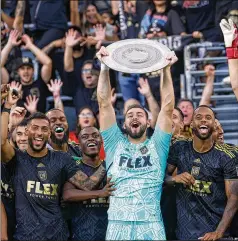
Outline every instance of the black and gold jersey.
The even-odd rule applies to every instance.
[[[193,239],[197,239],[206,233],[215,231],[222,217],[226,205],[227,199],[225,191],[225,180],[233,180],[238,179],[238,170],[237,155],[236,155],[224,145],[215,144],[208,152],[203,153],[199,153],[195,151],[192,144],[192,140],[176,141],[171,147],[168,160],[168,164],[172,165],[177,167],[177,175],[188,171],[195,179],[195,184],[188,186],[181,184],[177,185],[176,201],[177,211],[177,227],[176,234],[178,239],[186,240]]]

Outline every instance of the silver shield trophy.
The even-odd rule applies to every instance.
[[[139,73],[139,74],[151,72],[161,69],[167,66],[166,57],[171,50],[166,46],[162,44],[155,40],[141,39],[129,39],[125,40],[122,40],[109,45],[106,48],[109,53],[109,56],[102,57],[102,61],[110,68],[120,72],[127,73]]]

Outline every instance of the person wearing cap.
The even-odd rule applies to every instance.
[[[115,112],[111,103],[111,90],[109,78],[109,68],[101,62],[101,68],[97,90],[97,96],[99,104],[100,126],[106,153],[106,163],[108,174],[115,186],[116,190],[110,198],[110,204],[108,212],[108,224],[106,240],[166,240],[164,226],[161,214],[160,203],[163,182],[165,174],[166,162],[170,146],[172,127],[172,114],[175,100],[172,79],[170,69],[172,64],[176,62],[177,58],[172,51],[166,58],[168,65],[162,70],[163,74],[161,81],[161,109],[158,116],[154,133],[150,139],[147,138],[146,131],[150,124],[148,118],[148,114],[141,105],[130,106],[127,110],[123,127],[127,132],[127,136],[123,135],[116,122]],[[105,47],[102,47],[97,54],[98,59],[101,60],[103,56],[109,55]]]
[[[46,84],[48,83],[51,77],[52,63],[51,59],[42,51],[34,45],[32,41],[28,35],[23,35],[21,39],[24,44],[26,49],[30,50],[36,57],[39,62],[42,66],[38,79],[34,81],[34,67],[32,59],[28,57],[23,57],[18,59],[16,67],[22,86],[23,96],[22,94],[22,99],[18,101],[17,106],[24,106],[22,103],[26,101],[26,97],[30,95],[36,95],[39,100],[37,107],[37,111],[45,112],[46,104],[46,94],[48,93],[48,89]]]

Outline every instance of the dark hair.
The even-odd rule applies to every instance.
[[[28,125],[33,119],[40,119],[47,120],[50,125],[50,121],[48,117],[43,113],[39,112],[36,112],[34,113],[27,118]]]
[[[139,108],[141,109],[145,112],[147,120],[149,117],[148,113],[144,107],[138,104],[133,104],[135,105],[130,105],[127,109],[125,115],[125,117],[129,110],[130,110],[134,108]]]
[[[19,127],[27,126],[28,122],[28,120],[29,119],[25,118],[16,126],[16,128]]]
[[[193,101],[189,99],[185,98],[183,98],[179,100],[177,104],[177,108],[182,102],[187,102],[191,103],[192,107],[195,108],[194,105]]]
[[[53,108],[49,110],[45,113],[46,116],[49,112],[56,111],[60,111],[64,113],[65,115],[64,111],[58,108]]]
[[[87,64],[92,64],[93,66],[93,60],[87,60],[83,62],[82,68],[83,70],[83,67]]]
[[[81,126],[78,125],[79,120],[79,116],[82,111],[86,109],[90,110],[92,113],[96,121],[94,127],[98,129],[99,127],[99,125],[96,114],[94,112],[91,107],[87,106],[83,106],[85,107],[82,107],[79,111],[77,115],[77,118],[76,131],[75,130],[77,137],[82,129],[81,130]]]
[[[88,3],[85,8],[85,11],[87,11],[87,8],[90,6],[94,6],[96,8],[97,12],[98,13],[99,13],[99,9],[98,8],[95,4],[91,2],[92,3]]]
[[[174,107],[174,109],[176,109],[179,113],[182,120],[183,122],[184,120],[184,115],[182,111],[180,111],[182,110],[177,107]]]
[[[82,32],[81,28],[75,25],[72,25],[68,27],[68,30],[73,29],[74,31],[78,31],[82,36]]]
[[[206,105],[201,105],[197,107],[194,111],[194,114],[196,110],[202,107],[207,108],[211,110],[214,116],[214,118],[216,118],[216,114],[215,113],[212,109],[212,108]]]

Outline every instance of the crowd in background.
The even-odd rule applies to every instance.
[[[77,0],[73,1],[61,0],[49,0],[45,1],[31,0],[22,1],[12,0],[6,0],[1,2],[1,99],[3,108],[10,90],[16,90],[15,95],[19,97],[9,113],[9,120],[5,123],[8,127],[7,136],[13,146],[22,150],[27,149],[28,139],[25,129],[27,125],[26,119],[39,112],[46,113],[52,127],[59,122],[58,129],[53,129],[48,148],[69,152],[77,162],[84,155],[81,140],[83,135],[82,131],[86,127],[95,127],[99,130],[99,106],[97,96],[97,89],[100,72],[100,62],[95,55],[102,46],[124,39],[137,38],[155,39],[174,35],[191,36],[194,42],[210,41],[215,42],[224,42],[223,35],[219,24],[222,18],[230,18],[238,25],[238,1],[234,0],[221,1],[217,0],[127,0],[123,1],[97,0]],[[129,107],[135,105],[140,105],[146,108],[151,124],[147,135],[152,135],[161,106],[161,96],[160,87],[161,71],[141,75],[122,73],[110,69],[111,97],[111,103],[115,107],[121,93],[123,99],[122,114],[126,114]],[[183,63],[183,56],[181,55],[178,62],[173,65],[171,70],[174,83],[176,106],[172,114],[173,126],[173,133],[172,142],[178,139],[192,138],[192,131],[191,124],[195,108],[193,100],[180,98],[180,74],[184,72]],[[205,77],[201,78],[201,82],[205,84],[199,105],[215,106],[211,99],[215,77],[216,66],[205,63],[195,68],[205,70]],[[224,132],[217,118],[213,134],[215,142],[224,145]],[[166,216],[163,218],[171,225],[166,229],[167,236],[174,239],[175,223]],[[14,191],[6,188],[2,180],[2,194],[8,203],[14,196]],[[68,99],[62,101],[62,96],[69,96],[73,108],[71,113],[63,112]],[[104,160],[106,155],[103,144],[99,148],[98,155],[100,160]],[[74,226],[76,222],[83,222],[79,217],[85,213],[77,213],[77,217],[69,227]],[[222,52],[205,52],[206,56],[219,56]],[[76,126],[69,126],[71,116],[76,116]],[[10,220],[15,219],[14,214],[5,207]],[[49,106],[46,99],[52,95],[54,104]],[[54,116],[53,112],[46,112],[52,107],[60,111]],[[12,223],[8,221],[8,229],[13,233],[14,228]],[[73,201],[68,193],[64,196],[65,201]],[[68,216],[67,205],[62,205],[63,212]],[[104,206],[102,211],[108,208],[108,202],[103,199]],[[167,206],[168,200],[162,198],[163,205]],[[237,156],[238,149],[234,147],[233,151]],[[100,199],[110,195],[101,194]],[[3,163],[2,170],[7,170]],[[231,234],[236,237],[237,231]],[[235,231],[237,224],[233,223]]]

